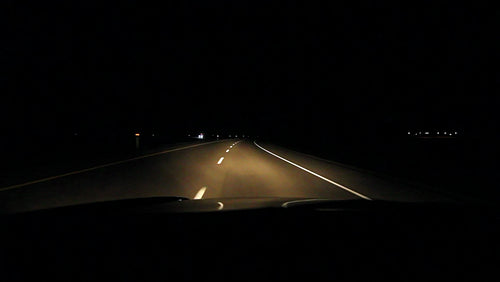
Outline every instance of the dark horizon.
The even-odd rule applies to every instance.
[[[346,3],[331,4],[326,7],[302,6],[292,1],[285,5],[269,4],[266,8],[243,1],[229,6],[217,1],[167,4],[154,9],[143,7],[136,1],[127,1],[116,7],[111,2],[97,6],[92,1],[65,3],[54,1],[27,7],[13,2],[9,4],[8,33],[3,41],[2,54],[3,132],[11,138],[39,138],[80,134],[118,135],[138,131],[186,132],[197,131],[232,131],[268,137],[322,135],[331,138],[393,138],[413,129],[453,128],[467,133],[471,138],[497,136],[497,121],[491,118],[497,103],[496,96],[492,94],[495,78],[491,71],[493,38],[489,35],[488,18],[463,3],[454,3],[428,10],[425,3],[414,7],[396,6],[390,2],[370,1],[356,7]]]

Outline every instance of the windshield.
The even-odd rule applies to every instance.
[[[497,200],[496,168],[497,120],[492,116],[497,104],[492,67],[494,31],[484,12],[464,4],[437,5],[420,2],[409,8],[384,1],[338,2],[316,5],[293,1],[274,1],[258,4],[253,1],[168,1],[155,7],[136,1],[7,1],[2,22],[5,29],[0,50],[0,72],[2,100],[0,116],[2,121],[0,189],[1,212],[21,211],[121,199],[163,196],[185,197],[190,199],[253,198],[267,197],[348,200],[378,200],[411,202],[448,201],[491,203]]]

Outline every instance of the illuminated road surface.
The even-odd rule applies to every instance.
[[[423,201],[444,199],[444,197],[392,180],[385,179],[370,173],[365,172],[265,143],[258,143],[248,140],[237,140],[233,139],[179,148],[166,152],[114,163],[75,172],[26,185],[22,185],[0,188],[0,211],[6,212],[19,211],[117,199],[158,196],[180,196],[195,199],[239,197],[294,197],[344,199]]]

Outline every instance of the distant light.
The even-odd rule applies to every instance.
[[[204,134],[202,133],[201,132],[198,136],[199,139],[204,139]]]
[[[189,137],[190,137],[190,134],[186,135]]]
[[[448,132],[444,132],[445,136],[447,133]]]
[[[419,132],[419,136],[420,135],[423,133]]]
[[[455,135],[457,135],[457,132],[455,132]]]
[[[229,149],[227,149],[226,152],[229,152]]]
[[[408,131],[408,135],[412,134],[410,133],[412,132]]]
[[[425,132],[425,135],[428,135],[429,133],[430,132]]]
[[[140,133],[135,133],[135,136],[139,137],[140,135]]]
[[[452,136],[452,133],[448,134],[451,136]]]
[[[236,139],[238,136],[239,135],[235,135]]]
[[[245,135],[242,135],[243,138],[245,138]]]
[[[439,133],[441,132],[437,132],[437,135],[441,134]]]
[[[231,135],[228,136],[231,137]]]
[[[219,138],[219,135],[217,133],[217,138]]]
[[[156,135],[153,133],[152,136],[153,137]]]

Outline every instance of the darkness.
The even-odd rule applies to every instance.
[[[387,1],[332,1],[322,4],[310,1],[177,1],[164,1],[159,5],[137,1],[17,1],[4,1],[0,58],[2,142],[6,151],[24,150],[27,145],[43,142],[64,142],[76,134],[114,141],[137,132],[157,132],[164,135],[184,135],[189,132],[245,134],[311,150],[319,144],[323,153],[331,146],[349,146],[353,143],[368,148],[396,147],[409,130],[449,128],[460,132],[463,138],[479,141],[478,146],[495,146],[498,129],[496,116],[498,75],[496,69],[495,11],[464,1],[413,1],[405,4]]]

